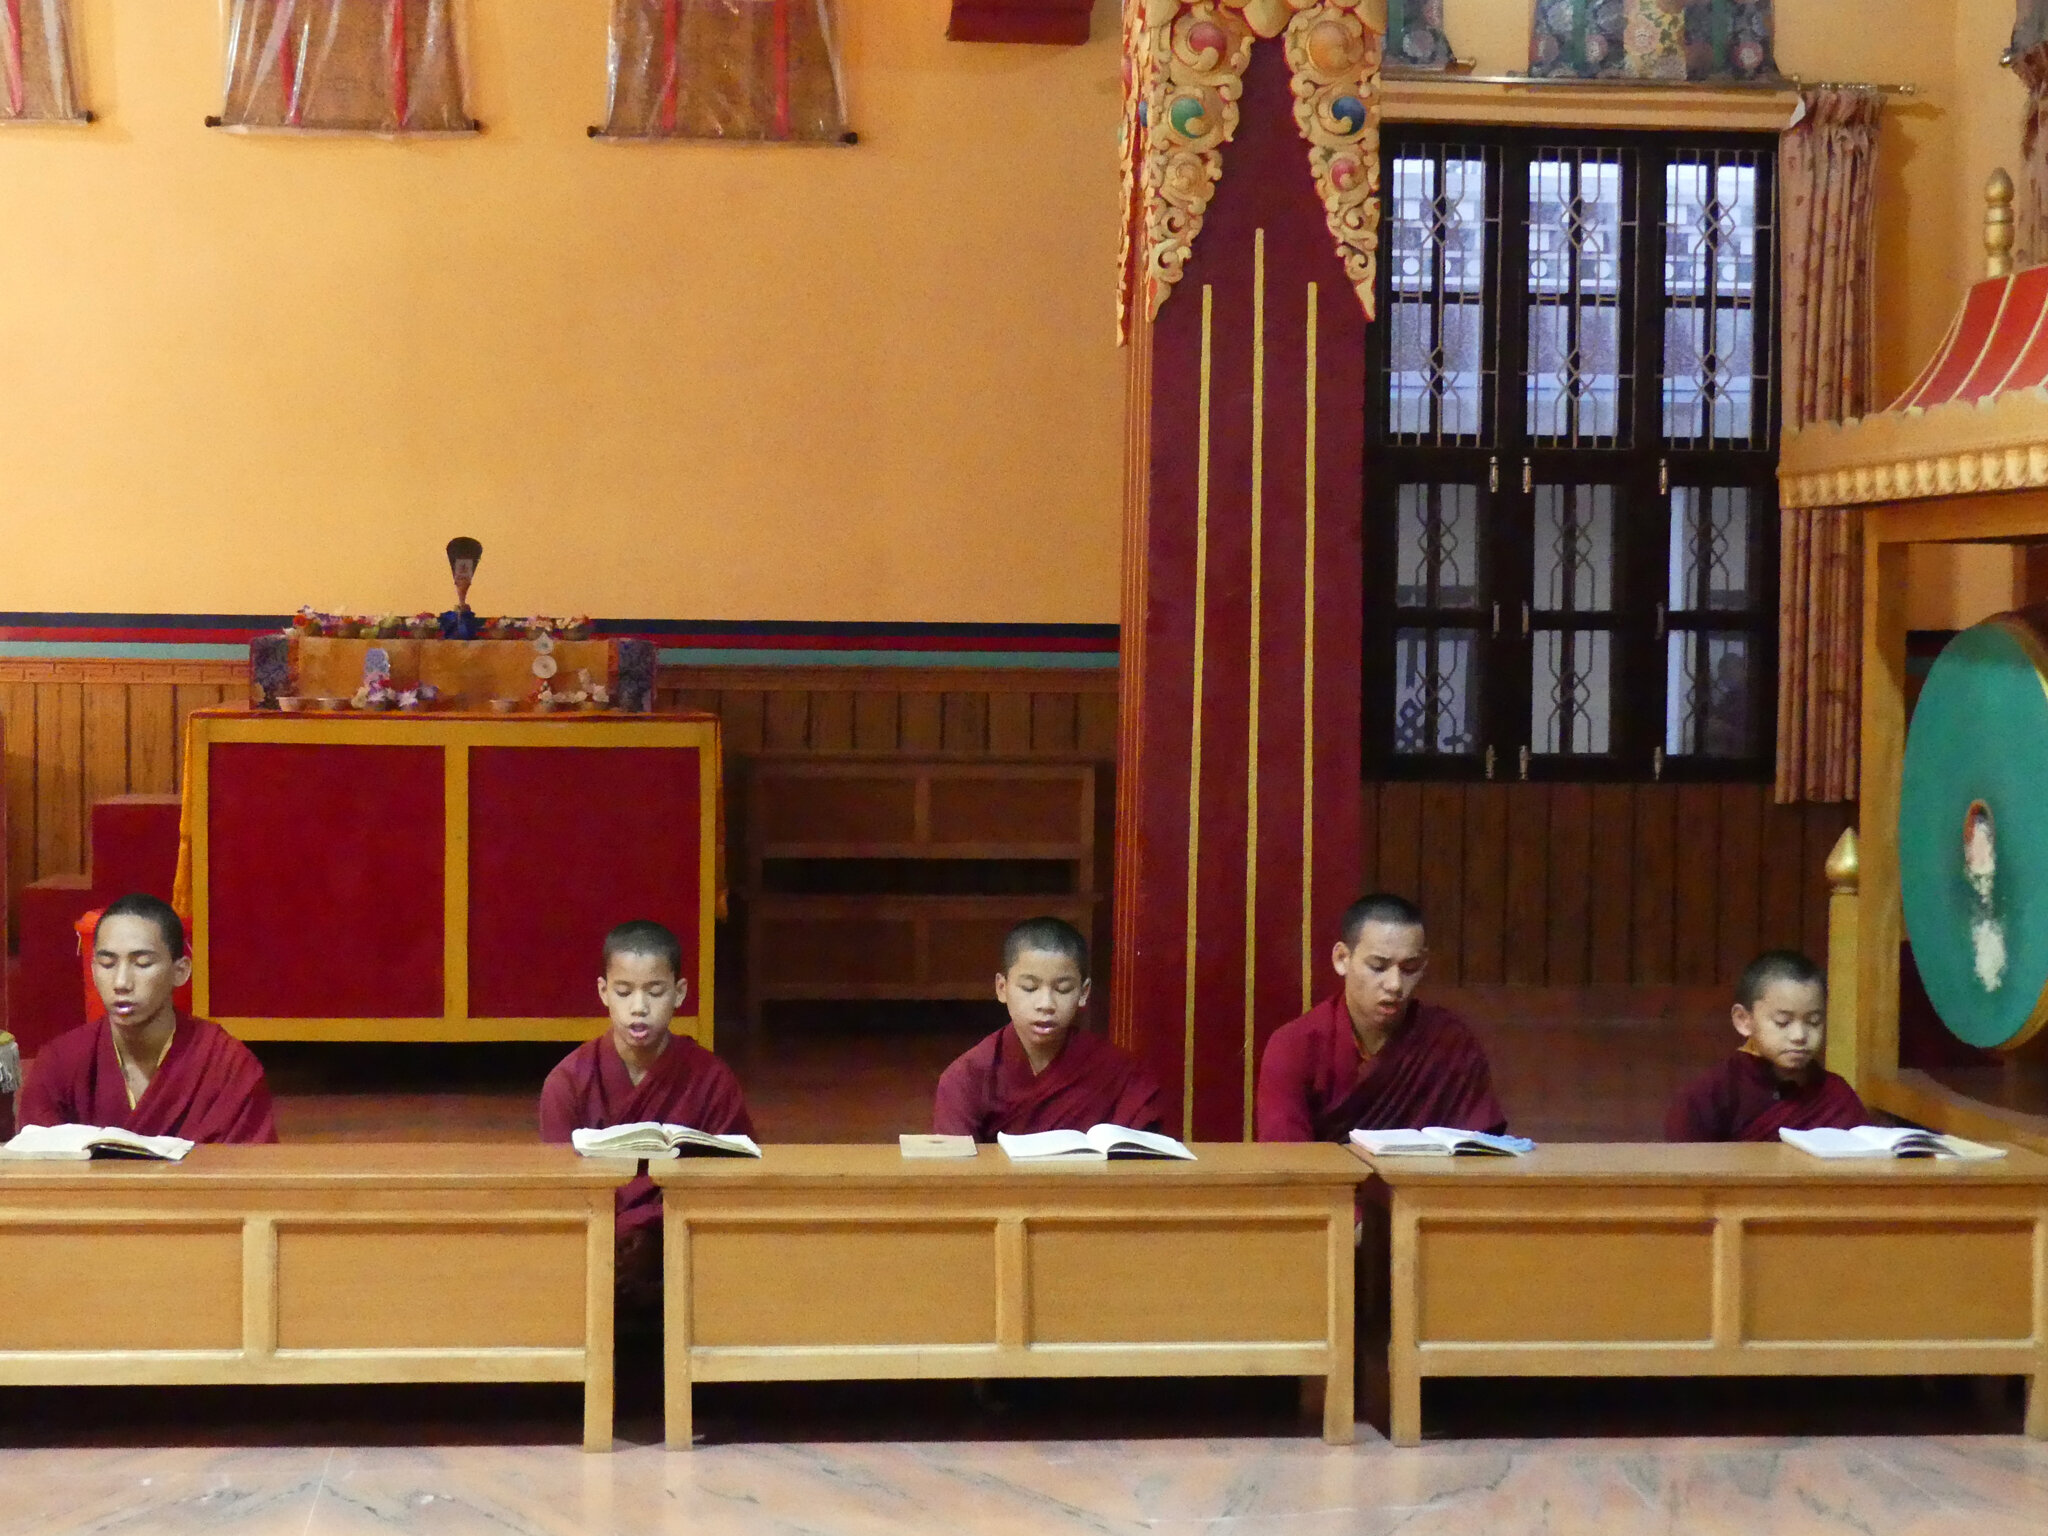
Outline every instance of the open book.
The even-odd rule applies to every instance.
[[[998,1133],[997,1144],[1012,1161],[1093,1161],[1134,1158],[1195,1160],[1195,1155],[1182,1142],[1164,1135],[1104,1123],[1095,1125],[1085,1132],[1063,1130],[1017,1135]]]
[[[628,1157],[661,1160],[690,1155],[741,1156],[761,1157],[761,1149],[753,1139],[743,1134],[720,1135],[684,1126],[649,1121],[629,1123],[605,1129],[583,1128],[572,1131],[572,1146],[582,1155],[596,1157]]]
[[[1932,1158],[1976,1161],[2003,1158],[2006,1150],[1965,1139],[1918,1129],[1862,1126],[1851,1129],[1826,1128],[1806,1130],[1780,1129],[1780,1139],[1806,1153],[1823,1159]]]
[[[0,1148],[0,1158],[35,1160],[140,1159],[174,1161],[182,1160],[195,1144],[179,1137],[142,1135],[125,1129],[68,1124],[50,1127],[38,1126],[25,1127]]]
[[[1526,1138],[1441,1127],[1429,1127],[1421,1129],[1352,1130],[1350,1142],[1360,1150],[1372,1155],[1467,1156],[1521,1156],[1533,1150],[1536,1143]]]

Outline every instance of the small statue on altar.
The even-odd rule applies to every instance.
[[[462,536],[449,540],[446,551],[456,590],[457,602],[454,608],[439,615],[440,635],[447,639],[470,640],[482,638],[482,625],[467,603],[467,598],[482,552],[481,543],[473,538]]]

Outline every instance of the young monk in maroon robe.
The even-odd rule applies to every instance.
[[[1273,1033],[1262,1058],[1256,1097],[1257,1140],[1283,1142],[1346,1141],[1353,1129],[1417,1129],[1434,1126],[1499,1133],[1506,1129],[1506,1116],[1493,1093],[1487,1059],[1466,1024],[1452,1012],[1415,999],[1429,956],[1420,909],[1399,896],[1380,894],[1362,898],[1345,912],[1331,962],[1343,985],[1323,1004]]]
[[[753,1135],[753,1127],[738,1082],[728,1066],[692,1039],[671,1034],[670,1023],[688,990],[680,975],[681,945],[673,932],[656,922],[634,921],[616,926],[605,938],[598,990],[613,1023],[608,1033],[577,1048],[548,1074],[539,1103],[542,1140],[568,1144],[577,1128],[607,1128],[644,1121],[681,1125],[712,1133]],[[623,1300],[634,1306],[658,1306],[661,1293],[661,1203],[658,1188],[643,1174],[620,1189],[616,1203],[617,1286]]]
[[[1077,929],[1058,918],[1043,917],[1022,922],[1006,936],[994,995],[1008,1009],[1010,1021],[953,1062],[942,1075],[935,1095],[935,1131],[991,1142],[998,1133],[1022,1134],[1060,1129],[1084,1130],[1101,1123],[1154,1132],[1163,1129],[1159,1085],[1142,1065],[1102,1037],[1075,1029],[1075,1021],[1089,994],[1087,943]]]
[[[147,894],[121,897],[104,909],[95,930],[93,976],[107,1017],[61,1035],[41,1050],[20,1094],[21,1125],[79,1124],[121,1128],[147,1135],[170,1135],[201,1143],[276,1143],[271,1099],[261,1066],[249,1048],[209,1020],[176,1014],[172,997],[192,971],[182,923],[171,906]]]
[[[1852,1086],[1822,1065],[1826,1004],[1825,974],[1810,958],[1792,951],[1771,951],[1751,963],[1740,980],[1731,1019],[1744,1044],[1728,1061],[1691,1084],[1674,1100],[1667,1115],[1666,1136],[1669,1141],[1772,1141],[1781,1129],[1852,1128],[1870,1123],[1870,1116]]]

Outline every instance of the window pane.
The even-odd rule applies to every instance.
[[[1539,628],[1534,637],[1534,672],[1531,696],[1531,750],[1544,754],[1604,754],[1610,750],[1612,699],[1611,673],[1612,635],[1606,631],[1570,631]]]
[[[1743,632],[1673,631],[1668,640],[1665,751],[1672,755],[1738,758],[1753,755],[1751,694],[1752,638]]]
[[[1615,532],[1614,525],[1615,487],[1604,485],[1538,485],[1535,489],[1534,606],[1538,611],[1580,613],[1611,611],[1614,605]]]
[[[1398,491],[1399,516],[1396,591],[1396,605],[1405,608],[1469,608],[1479,605],[1481,576],[1478,486],[1466,484],[1403,484]]]
[[[1750,493],[1745,488],[1673,486],[1671,493],[1671,518],[1668,605],[1673,614],[1700,611],[1727,612],[1748,610],[1753,604],[1750,562]]]
[[[1665,350],[1663,386],[1664,436],[1671,440],[1761,447],[1768,426],[1761,419],[1754,307],[1760,295],[1759,253],[1769,226],[1768,209],[1759,206],[1760,169],[1755,153],[1746,151],[1682,151],[1666,171],[1664,244]]]
[[[1484,430],[1483,408],[1489,319],[1486,286],[1489,160],[1454,148],[1403,155],[1394,160],[1388,237],[1391,280],[1396,297],[1390,339],[1388,430],[1397,438],[1438,442],[1446,438],[1477,439]]]
[[[1396,669],[1394,749],[1399,754],[1469,754],[1477,751],[1479,679],[1478,662],[1479,631],[1472,629],[1402,629],[1396,634]]]
[[[1528,251],[1528,369],[1525,385],[1530,434],[1538,438],[1597,445],[1617,445],[1621,435],[1620,407],[1629,379],[1629,353],[1622,331],[1628,225],[1624,205],[1624,166],[1620,151],[1541,149],[1530,165]]]

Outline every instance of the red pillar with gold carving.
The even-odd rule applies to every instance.
[[[1182,1104],[1181,1130],[1208,1140],[1251,1136],[1254,1072],[1267,1036],[1334,984],[1327,959],[1335,916],[1355,894],[1359,868],[1365,337],[1376,233],[1378,36],[1368,3],[1221,0],[1177,7],[1154,2],[1149,13],[1178,12],[1164,30],[1132,24],[1126,32],[1136,63],[1132,92],[1148,109],[1127,149],[1133,226],[1125,289],[1130,372],[1113,1036],[1147,1059]]]

